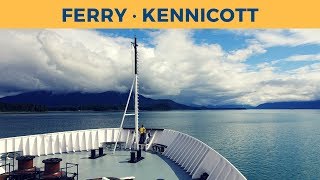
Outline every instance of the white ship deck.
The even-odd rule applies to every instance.
[[[141,180],[146,179],[146,180],[151,179],[157,180],[164,179],[172,180],[177,179],[191,179],[191,176],[180,168],[180,167],[168,159],[163,157],[156,154],[142,152],[142,156],[146,158],[145,159],[136,163],[127,163],[130,159],[130,151],[118,151],[114,154],[108,154],[102,157],[95,159],[88,159],[90,152],[80,152],[65,154],[59,154],[44,156],[36,157],[34,160],[34,164],[38,167],[43,167],[42,160],[49,158],[62,158],[61,167],[65,166],[65,162],[71,162],[79,164],[79,179],[86,179],[104,177],[124,177],[133,176],[137,179]]]
[[[94,160],[88,159],[90,149],[97,149],[105,143],[116,142],[120,133],[119,142],[123,143],[125,149],[129,149],[133,143],[134,135],[132,129],[106,128],[108,129],[95,129],[76,131],[72,131],[44,134],[16,137],[0,139],[0,154],[12,152],[22,152],[23,155],[33,155],[38,156],[35,160],[38,166],[42,167],[41,160],[53,157],[61,157],[66,162],[75,163],[79,163],[79,169],[80,179],[93,178],[107,176],[115,177],[134,176],[138,179],[196,179],[205,173],[208,175],[208,180],[220,179],[241,180],[246,179],[230,162],[210,147],[197,139],[186,134],[172,130],[151,130],[152,135],[147,146],[147,150],[152,151],[151,145],[156,144],[160,144],[166,146],[163,152],[159,155],[148,153],[145,154],[145,159],[135,164],[131,164],[127,163],[129,156],[129,151],[117,151],[115,155],[107,155]]]

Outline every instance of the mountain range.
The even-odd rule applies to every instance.
[[[80,92],[64,93],[57,93],[49,91],[34,91],[6,97],[0,98],[0,111],[47,111],[45,110],[54,111],[65,111],[92,110],[94,111],[123,110],[127,101],[128,93],[123,93],[110,91],[99,93],[84,93]],[[303,101],[281,102],[265,103],[254,107],[247,105],[233,105],[211,106],[206,106],[206,107],[181,104],[169,99],[155,99],[144,97],[143,95],[139,95],[139,106],[140,110],[197,110],[208,109],[217,110],[240,109],[320,109],[320,100],[316,101]],[[133,109],[133,101],[131,100],[129,105],[129,109]]]
[[[55,111],[76,110],[92,110],[96,111],[117,110],[124,110],[127,100],[129,94],[110,91],[101,93],[84,93],[80,92],[64,93],[56,93],[49,91],[36,91],[34,92],[29,92],[16,95],[12,96],[8,96],[0,98],[0,102],[5,103],[10,105],[19,104],[29,104],[40,105],[44,106],[49,110]],[[158,100],[149,98],[139,95],[139,108],[142,110],[184,110],[199,109],[199,107],[194,107],[180,104],[168,99],[158,99]],[[133,109],[133,101],[131,100],[129,105],[129,109]]]
[[[296,101],[278,102],[274,102],[261,104],[256,107],[256,109],[320,109],[320,100],[316,100],[314,101]]]

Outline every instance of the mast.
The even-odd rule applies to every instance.
[[[134,50],[135,66],[135,136],[136,142],[135,147],[138,151],[138,142],[139,134],[138,130],[139,126],[138,120],[139,112],[138,91],[138,77],[137,60],[137,44],[137,40],[135,36],[133,46],[134,46]]]
[[[138,101],[138,76],[137,61],[138,57],[137,50],[137,40],[135,36],[134,41],[132,44],[134,48],[134,59],[135,57],[134,64],[135,71],[134,69],[134,76],[133,81],[127,101],[125,109],[123,114],[122,119],[117,137],[113,151],[113,154],[116,150],[117,144],[121,135],[121,133],[124,121],[126,116],[129,116],[134,115],[135,117],[135,138],[136,140],[134,145],[134,149],[138,150],[138,142],[139,134],[138,130],[139,126],[138,121],[139,110]],[[134,109],[135,113],[133,114],[128,114],[127,112],[133,89],[134,87],[135,91],[134,89],[135,96]]]

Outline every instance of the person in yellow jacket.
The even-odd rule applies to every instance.
[[[146,128],[142,125],[139,129],[140,137],[139,144],[144,144],[146,137]]]

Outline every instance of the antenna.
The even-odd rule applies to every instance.
[[[136,76],[138,72],[137,65],[137,58],[138,60],[137,53],[137,46],[138,48],[137,39],[135,35],[134,40],[133,44],[132,42],[134,48],[134,52],[135,60],[134,59],[135,65],[135,74]]]

